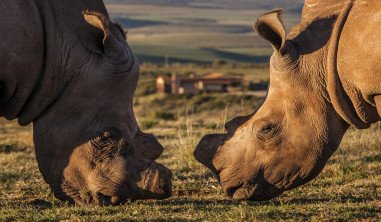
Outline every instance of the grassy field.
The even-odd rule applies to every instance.
[[[124,1],[108,1],[107,7],[113,20],[118,22],[128,30],[128,40],[133,50],[142,62],[164,63],[166,59],[170,63],[210,63],[219,60],[230,62],[236,62],[267,63],[272,50],[269,44],[259,38],[254,32],[252,28],[255,20],[260,14],[278,6],[278,4],[272,3],[264,5],[248,1],[233,5],[231,1],[216,2],[210,1],[208,6],[190,1],[176,2],[179,4],[122,4]],[[286,11],[284,18],[285,24],[289,30],[299,19],[298,11],[293,8]],[[232,7],[236,5],[241,7]]]
[[[341,146],[320,176],[309,184],[289,192],[274,200],[260,203],[231,201],[223,195],[215,177],[192,157],[194,147],[205,133],[222,132],[224,123],[234,116],[248,114],[261,104],[263,99],[248,95],[216,95],[210,94],[191,96],[163,96],[151,94],[149,91],[139,90],[135,102],[135,109],[141,126],[145,131],[155,133],[166,149],[159,161],[172,169],[174,175],[173,182],[173,197],[163,201],[136,201],[117,207],[89,207],[69,206],[58,201],[54,198],[39,173],[34,155],[31,126],[22,129],[14,122],[0,121],[0,221],[175,221],[377,221],[381,220],[381,125],[375,125],[370,129],[361,131],[352,129],[348,132]],[[150,74],[167,68],[158,65],[142,66],[143,75],[139,89],[148,88],[154,83]],[[196,67],[192,65],[185,66],[173,65],[170,69],[187,71],[197,69],[198,73],[208,72],[213,69],[229,70],[234,68],[227,66],[218,67],[204,66]],[[266,68],[257,68],[258,73],[266,73]],[[243,73],[246,67],[241,67]]]

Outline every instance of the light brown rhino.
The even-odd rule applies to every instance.
[[[129,199],[161,199],[171,196],[171,173],[169,169],[155,162],[164,149],[154,136],[141,132],[135,119],[132,104],[134,94],[139,76],[139,65],[126,42],[124,31],[117,25],[111,22],[102,0],[9,0],[1,2],[0,7],[1,16],[0,21],[1,32],[0,51],[0,115],[10,120],[17,118],[21,126],[33,122],[36,155],[40,171],[56,197],[62,200],[80,204],[94,204],[99,205],[120,204]]]
[[[301,21],[287,36],[280,17],[282,11],[276,10],[261,15],[254,26],[260,36],[271,43],[274,49],[270,64],[270,83],[268,95],[262,106],[254,114],[244,117],[239,117],[226,124],[227,134],[206,135],[199,144],[194,153],[197,160],[218,174],[219,181],[227,195],[235,199],[260,201],[274,198],[286,191],[307,183],[320,173],[329,159],[337,149],[347,129],[351,126],[361,129],[367,128],[373,123],[380,121],[381,111],[381,2],[372,0],[306,0]]]

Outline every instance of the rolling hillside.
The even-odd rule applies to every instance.
[[[195,7],[223,8],[246,9],[255,9],[262,8],[269,9],[277,7],[280,7],[288,9],[296,9],[294,10],[300,9],[304,1],[300,0],[205,0],[145,0],[105,0],[106,3],[116,4],[137,4],[160,5],[192,6]]]
[[[284,21],[288,29],[298,22],[302,2],[297,0],[285,1],[279,1],[271,0],[267,1],[251,0],[211,0],[207,1],[189,0],[107,0],[106,3],[112,18],[128,30],[128,41],[139,58],[142,62],[163,63],[167,60],[171,63],[210,63],[221,60],[233,63],[266,63],[272,51],[268,43],[259,38],[252,29],[255,20],[260,14],[273,8],[280,7],[286,8]]]

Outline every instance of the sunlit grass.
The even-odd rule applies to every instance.
[[[32,138],[32,126],[20,128],[16,122],[10,122],[0,119],[0,221],[155,221],[325,221],[354,221],[358,220],[377,221],[381,219],[381,124],[377,124],[366,130],[349,129],[340,147],[319,177],[306,185],[291,191],[274,200],[260,203],[250,202],[235,202],[225,197],[214,175],[193,158],[193,151],[202,136],[208,133],[222,133],[226,122],[236,116],[249,114],[259,106],[264,99],[243,95],[211,94],[184,96],[145,95],[143,87],[151,88],[155,84],[153,72],[165,72],[166,66],[146,65],[141,68],[144,75],[140,84],[135,103],[135,110],[139,122],[144,131],[154,133],[165,147],[165,151],[158,161],[169,167],[173,173],[173,197],[163,201],[136,201],[117,207],[89,207],[69,206],[56,200],[51,193],[47,184],[43,181],[35,159]],[[214,69],[218,70],[235,69],[230,66],[217,66],[171,65],[171,69],[184,72],[194,70],[198,73],[208,73]],[[258,65],[257,70],[259,74],[254,78],[265,79],[267,68]],[[252,65],[241,65],[236,72],[253,69]],[[144,121],[152,121],[151,125],[143,124]]]
[[[15,122],[7,122],[1,120],[0,128],[1,134],[0,147],[12,147],[9,149],[0,151],[0,221],[22,220],[27,221],[37,220],[54,221],[61,220],[84,221],[126,220],[143,221],[270,221],[278,220],[301,221],[344,221],[360,219],[368,219],[368,221],[376,221],[381,218],[381,136],[380,124],[376,125],[370,129],[361,131],[350,129],[343,141],[341,147],[332,158],[323,172],[318,178],[306,185],[285,194],[279,198],[271,201],[259,203],[231,201],[223,195],[215,176],[194,160],[192,153],[202,135],[208,132],[222,132],[226,111],[221,111],[221,122],[218,126],[206,128],[194,123],[198,116],[188,109],[188,114],[177,117],[172,126],[173,130],[166,135],[160,128],[154,128],[149,130],[158,134],[166,149],[159,161],[172,169],[174,175],[173,180],[173,197],[163,201],[137,201],[118,207],[90,207],[68,206],[58,201],[53,197],[38,170],[31,139],[31,128],[19,128]]]

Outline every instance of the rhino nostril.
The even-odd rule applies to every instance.
[[[111,199],[111,204],[114,205],[118,205],[122,203],[121,198],[118,196],[113,196]]]
[[[242,186],[244,185],[240,184],[239,185],[226,188],[225,191],[226,195],[230,196],[228,197],[233,197],[235,193],[236,193],[238,189],[242,188]]]
[[[111,200],[112,198],[109,196],[105,195],[101,193],[97,193],[96,196],[96,197],[98,201],[99,205],[110,205],[112,203]]]

